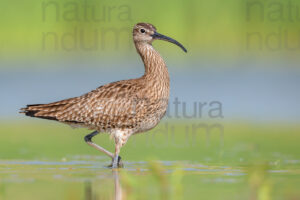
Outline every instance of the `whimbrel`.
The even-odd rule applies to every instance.
[[[164,40],[175,44],[180,47],[183,51],[188,52],[180,43],[173,39],[157,32],[155,27],[148,23],[137,23],[133,29],[133,38],[136,49],[144,63],[145,71],[143,76],[136,79],[124,80],[111,83],[101,86],[96,89],[81,96],[67,99],[47,104],[40,104],[28,105],[20,111],[28,116],[58,121],[72,126],[88,128],[95,131],[83,137],[88,144],[112,158],[112,162],[111,166],[115,168],[123,166],[119,155],[121,147],[125,144],[130,136],[137,133],[141,133],[154,128],[165,114],[167,109],[169,96],[169,74],[165,62],[157,51],[153,48],[152,43],[155,40]],[[99,133],[109,133],[115,142],[115,150],[114,154],[100,146],[92,142],[92,138]]]

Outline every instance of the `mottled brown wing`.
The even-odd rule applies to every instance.
[[[120,81],[118,82],[110,83],[79,97],[76,102],[69,106],[65,109],[57,112],[56,116],[57,120],[64,122],[77,123],[81,123],[87,126],[100,128],[104,130],[112,128],[134,128],[142,119],[143,114],[147,112],[147,101],[140,97],[139,92],[143,91],[139,84],[133,84],[129,81]]]

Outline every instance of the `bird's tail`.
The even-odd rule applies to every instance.
[[[48,104],[36,104],[28,105],[24,108],[22,108],[20,109],[20,113],[24,113],[27,116],[41,118],[50,120],[54,120],[58,121],[59,114],[65,110],[67,108],[72,105],[73,99],[69,99],[61,101],[60,101]]]

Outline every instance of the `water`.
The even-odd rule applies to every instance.
[[[240,197],[247,198],[248,195],[259,193],[260,188],[271,187],[284,181],[287,182],[280,187],[285,189],[285,184],[296,182],[291,176],[299,177],[300,173],[299,170],[284,170],[280,169],[276,170],[261,170],[265,167],[261,166],[253,169],[248,167],[234,167],[228,166],[208,165],[197,163],[170,161],[157,161],[150,163],[143,161],[136,162],[132,161],[125,162],[125,168],[113,170],[105,166],[109,164],[106,160],[106,157],[90,157],[74,156],[69,159],[64,158],[62,161],[20,160],[0,160],[0,195],[1,199],[41,199],[45,194],[49,194],[49,198],[62,199],[67,199],[70,194],[74,195],[73,199],[127,199],[177,199],[196,198],[200,195],[204,198],[208,196],[214,199],[218,199],[229,198],[228,192],[238,192]],[[225,187],[227,192],[220,196],[214,193],[223,193]],[[182,193],[182,191],[189,191],[192,190],[191,194]],[[235,196],[231,196],[231,199],[240,199]],[[10,193],[11,190],[20,192],[14,193]],[[254,184],[256,189],[251,188]],[[35,193],[36,189],[40,191]],[[213,189],[212,193],[208,192]]]
[[[96,172],[103,175],[108,174],[113,170],[107,166],[111,163],[107,161],[107,157],[98,156],[98,157],[93,156],[92,160],[85,159],[80,156],[82,160],[70,160],[56,161],[26,160],[0,160],[1,174],[12,177],[10,178],[1,180],[2,183],[7,181],[11,182],[13,180],[17,182],[22,182],[22,176],[26,175],[26,172],[34,173],[37,177],[47,173],[51,180],[51,177],[55,179],[60,178],[63,176],[65,181],[73,180],[72,174],[80,175],[88,179],[92,179],[96,177],[88,176],[89,172]],[[187,174],[219,175],[223,177],[230,176],[232,180],[236,177],[248,175],[247,167],[209,165],[205,165],[200,163],[191,163],[187,161],[155,161],[162,169],[161,173],[171,174],[178,170],[180,170]],[[124,161],[124,168],[119,169],[116,171],[131,172],[142,172],[151,173],[151,167],[147,161]],[[296,171],[285,169],[279,169],[277,170],[268,170],[267,173],[284,175],[287,173],[292,174],[296,172]],[[58,175],[61,173],[65,175]]]

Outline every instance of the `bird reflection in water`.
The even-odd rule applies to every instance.
[[[119,170],[115,169],[117,170],[112,170],[114,180],[115,192],[115,200],[122,200],[122,189],[119,178]]]
[[[118,200],[122,200],[122,188],[120,182],[119,175],[119,171],[118,169],[114,169],[113,171],[112,169],[112,176],[114,183],[114,198],[111,199]],[[98,200],[103,199],[100,195],[99,199],[97,195],[93,190],[92,187],[92,181],[90,180],[85,183],[85,200]]]

